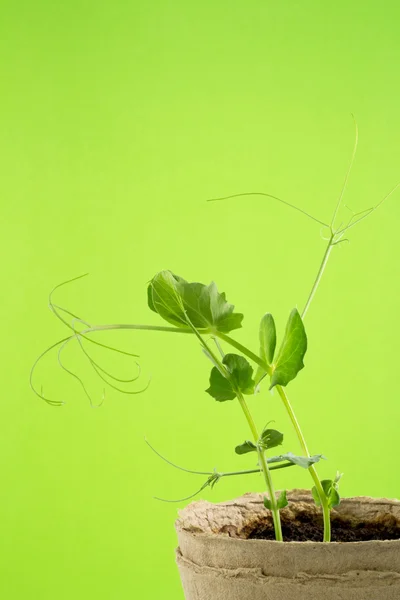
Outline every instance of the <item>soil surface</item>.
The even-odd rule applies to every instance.
[[[332,515],[332,541],[341,542],[350,542],[380,540],[391,540],[400,539],[400,526],[396,519],[389,515],[385,518],[378,522],[358,521],[345,519],[341,517]],[[323,537],[323,524],[322,519],[316,519],[315,515],[309,515],[305,513],[297,515],[296,520],[286,520],[281,512],[283,537],[285,541],[322,541]],[[275,540],[273,528],[270,524],[264,522],[254,526],[247,539],[258,539]]]

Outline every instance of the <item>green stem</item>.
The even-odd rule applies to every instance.
[[[331,253],[334,243],[335,234],[331,231],[331,235],[321,263],[315,280],[313,284],[312,288],[306,303],[301,315],[303,320],[305,316],[313,299],[315,294],[318,287]]]
[[[326,497],[324,492],[315,467],[313,465],[309,467],[309,471],[316,487],[320,498],[323,512],[324,526],[324,541],[330,541],[331,535],[330,513]],[[284,404],[295,430],[303,451],[309,458],[310,454],[305,439],[293,409],[285,392],[281,386],[277,385],[276,388]],[[218,337],[237,349],[268,372],[271,368],[263,360],[246,347],[234,340],[224,333],[217,332]]]
[[[254,353],[249,349],[232,338],[223,332],[217,331],[214,335],[227,343],[249,358],[254,362],[265,369],[267,372],[269,367],[259,356]]]
[[[125,329],[134,330],[157,331],[169,332],[174,333],[180,333],[193,334],[193,331],[189,328],[184,328],[164,326],[143,325],[139,324],[112,324],[108,325],[94,325],[88,328],[80,334],[85,333],[88,333],[96,331],[115,330]],[[203,332],[203,329],[198,331]]]
[[[312,477],[319,496],[323,512],[324,530],[324,535],[323,542],[330,542],[331,538],[331,532],[330,511],[327,499],[319,478],[315,466],[311,465],[308,469]],[[278,393],[281,398],[290,418],[295,430],[303,451],[308,458],[310,455],[305,439],[299,424],[293,409],[287,396],[285,391],[281,386],[277,385],[276,388]]]
[[[279,510],[277,504],[274,487],[270,471],[263,450],[259,448],[259,434],[246,402],[242,394],[240,392],[237,397],[250,427],[253,437],[258,449],[258,453],[261,469],[263,473],[271,504],[271,510],[273,519],[276,541],[283,541],[282,529]]]
[[[260,473],[260,469],[251,469],[249,470],[238,471],[232,472],[222,473],[218,473],[220,477],[251,474]],[[296,465],[293,463],[273,464],[269,466],[268,458],[267,460],[268,468],[270,471],[275,470],[282,469],[294,466]]]

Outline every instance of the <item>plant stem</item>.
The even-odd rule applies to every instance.
[[[181,328],[169,326],[156,326],[152,325],[132,324],[112,324],[108,325],[94,325],[80,333],[84,334],[97,331],[114,330],[119,330],[124,329],[135,330],[156,331],[169,332],[174,333],[193,334],[193,331],[189,328]]]
[[[263,368],[268,371],[269,367],[261,358],[245,346],[235,340],[223,332],[217,331],[214,335],[218,337],[236,349],[249,358],[254,362]]]
[[[323,274],[331,252],[334,244],[333,245],[335,235],[332,231],[330,237],[330,238],[317,274],[316,278],[314,282],[310,293],[304,308],[301,315],[302,319],[304,319],[313,298],[318,287]]]
[[[331,535],[330,513],[326,497],[324,492],[315,467],[311,464],[309,471],[319,494],[323,512],[324,526],[324,541],[330,541]],[[303,434],[293,409],[286,394],[285,390],[277,384],[276,389],[283,402],[287,412],[296,432],[298,439],[303,450],[307,457],[311,457]],[[259,357],[246,347],[234,340],[224,333],[218,332],[218,337],[237,349],[268,372],[270,367]]]
[[[331,532],[330,511],[327,499],[319,478],[315,466],[311,465],[308,469],[313,479],[314,483],[319,495],[323,513],[324,529],[324,535],[323,542],[330,542],[331,538]],[[290,418],[295,430],[303,451],[308,458],[310,455],[305,439],[299,424],[293,409],[283,387],[277,385],[276,388],[278,393],[281,398]]]
[[[260,473],[261,469],[252,469],[248,470],[238,471],[233,472],[219,473],[220,477],[232,476],[239,475],[253,474]],[[294,466],[296,466],[295,464],[291,463],[276,464],[272,464],[270,467],[268,463],[268,458],[267,461],[269,471],[282,469]]]
[[[263,450],[259,448],[259,434],[246,402],[242,394],[240,392],[237,397],[250,427],[253,437],[258,449],[258,453],[261,469],[263,473],[271,504],[271,510],[273,519],[276,541],[283,541],[282,529],[279,510],[277,504],[274,487],[270,471]]]

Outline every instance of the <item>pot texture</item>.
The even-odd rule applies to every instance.
[[[247,494],[235,500],[217,504],[204,501],[194,502],[180,512],[176,525],[179,543],[177,551],[177,561],[184,589],[186,600],[400,600],[400,540],[333,543],[313,542],[280,542],[246,538],[256,525],[267,521],[271,518],[263,505],[263,496],[259,494]],[[396,500],[357,497],[344,500],[334,513],[350,521],[390,523],[400,526],[400,502]],[[288,494],[289,506],[282,511],[282,518],[293,519],[303,511],[319,513],[312,500],[310,493],[304,490],[294,490]]]

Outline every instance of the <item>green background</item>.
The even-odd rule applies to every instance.
[[[144,434],[166,456],[189,468],[223,470],[252,467],[253,457],[236,457],[232,448],[248,436],[246,424],[235,402],[216,403],[205,392],[210,367],[193,338],[154,333],[115,332],[95,338],[141,354],[142,383],[153,377],[147,393],[133,397],[109,391],[102,408],[93,410],[78,384],[61,371],[54,352],[41,363],[34,379],[37,386],[67,405],[54,409],[34,396],[29,387],[29,368],[41,351],[68,333],[46,308],[48,291],[59,282],[89,271],[91,276],[57,292],[56,300],[92,323],[161,323],[146,306],[146,282],[159,270],[168,267],[189,280],[214,281],[245,316],[244,329],[234,336],[256,350],[258,323],[263,312],[272,311],[281,331],[292,306],[303,307],[325,247],[317,224],[271,200],[252,198],[217,204],[204,203],[210,197],[253,190],[271,192],[328,221],[348,166],[354,136],[351,112],[360,124],[360,146],[345,201],[356,211],[373,205],[400,179],[398,77],[400,55],[398,2],[237,1],[172,2],[5,0],[1,1],[1,94],[0,101],[2,338],[0,596],[9,599],[71,600],[76,599],[184,598],[174,562],[176,505],[158,503],[151,496],[181,497],[203,482],[166,466],[144,445]],[[313,452],[322,452],[330,459],[318,469],[325,478],[343,471],[342,494],[400,497],[398,470],[399,391],[398,310],[400,193],[350,235],[352,243],[337,248],[306,320],[309,343],[306,368],[288,390]],[[278,399],[265,391],[249,402],[260,425],[271,419],[286,433],[285,450],[300,451]],[[263,488],[260,477],[224,481],[202,497],[218,501]],[[83,377],[96,403],[101,399],[102,385],[72,343],[63,357]],[[122,377],[133,371],[129,359],[96,349],[95,356]],[[276,488],[311,485],[306,472],[294,469],[275,475]]]

